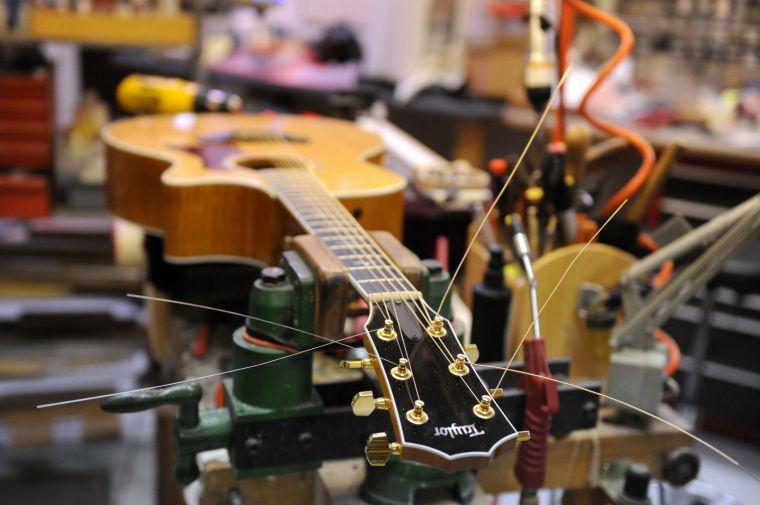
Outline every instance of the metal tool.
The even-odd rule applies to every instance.
[[[614,348],[607,387],[607,394],[650,412],[656,411],[662,398],[663,380],[662,372],[666,359],[666,351],[655,339],[654,332],[666,321],[679,305],[688,299],[721,268],[731,255],[747,241],[760,226],[760,195],[756,195],[733,209],[718,216],[707,223],[665,246],[636,263],[626,271],[621,280],[621,293],[625,317],[612,331],[611,344]],[[671,279],[664,287],[652,291],[643,299],[637,287],[638,281],[658,268],[667,260],[674,260],[710,244],[703,254]]]
[[[501,361],[505,355],[505,335],[512,298],[510,289],[505,286],[504,277],[504,251],[502,245],[492,243],[489,247],[490,258],[482,282],[477,284],[473,287],[472,300],[472,321],[471,342],[478,346],[480,353],[480,358],[485,361]]]
[[[410,503],[416,489],[441,487],[452,490],[465,503],[472,497],[472,476],[468,473],[447,473],[419,464],[400,461],[396,455],[400,449],[387,435],[391,428],[388,416],[378,415],[374,411],[389,408],[382,392],[368,376],[344,383],[316,384],[312,383],[312,354],[288,355],[316,344],[309,335],[268,323],[275,322],[306,332],[335,333],[322,331],[326,323],[319,320],[327,313],[335,313],[339,300],[327,298],[326,292],[341,293],[334,278],[326,279],[320,266],[320,257],[302,248],[285,252],[279,267],[266,268],[251,289],[249,310],[257,319],[250,319],[233,334],[233,367],[252,367],[231,375],[223,382],[224,407],[199,411],[200,389],[196,384],[183,384],[159,390],[122,395],[105,401],[102,408],[111,412],[132,412],[169,404],[181,405],[174,423],[176,460],[174,475],[179,483],[188,484],[200,475],[195,456],[201,451],[226,448],[236,477],[243,478],[313,470],[326,460],[343,459],[365,454],[369,463],[367,480],[362,488],[362,496],[371,503]],[[598,406],[581,391],[567,387],[560,392],[567,411],[558,413],[551,432],[556,436],[595,426]],[[448,274],[429,260],[421,263],[421,286],[426,299],[435,304],[439,304],[449,281]],[[527,400],[524,391],[516,387],[516,377],[508,377],[496,401],[501,409],[516,413],[516,425],[520,427]],[[487,384],[496,384],[505,363],[493,363],[494,368],[485,368],[481,375]],[[363,369],[372,363],[368,358],[341,362],[344,368]],[[567,360],[556,360],[549,364],[553,373],[568,374]],[[476,347],[464,345],[468,361],[477,362]],[[583,386],[598,391],[599,383],[588,383]],[[443,304],[442,315],[450,313],[450,305]],[[292,241],[298,246],[306,242],[297,237]],[[512,367],[519,370],[522,364],[513,363]],[[365,445],[367,431],[373,433]],[[289,358],[266,363],[281,356]]]
[[[530,285],[530,300],[533,317],[533,339],[523,342],[524,370],[533,375],[521,375],[520,382],[526,393],[526,402],[524,428],[530,432],[531,439],[520,444],[515,473],[523,488],[520,499],[522,505],[538,505],[537,491],[544,485],[548,439],[552,423],[552,415],[559,411],[559,399],[557,383],[550,380],[544,380],[540,377],[553,378],[547,361],[545,341],[541,338],[537,292],[537,285],[530,259],[531,253],[527,238],[518,215],[514,214],[511,218],[511,226],[515,253],[521,264]]]

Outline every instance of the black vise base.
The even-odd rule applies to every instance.
[[[238,426],[232,438],[235,449],[233,462],[238,473],[247,474],[279,468],[286,472],[289,466],[313,465],[318,466],[321,461],[343,459],[362,456],[368,435],[375,432],[393,433],[388,414],[381,410],[367,417],[359,418],[353,415],[350,405],[353,396],[357,391],[373,389],[377,396],[382,395],[366,376],[360,381],[316,385],[315,389],[325,407],[323,413],[318,415],[246,423]],[[560,411],[553,416],[551,433],[556,437],[564,437],[576,430],[594,428],[597,423],[599,407],[599,396],[560,383],[559,389]],[[504,381],[504,397],[496,400],[518,430],[522,427],[525,404],[525,393],[518,386],[519,374],[507,374]],[[480,368],[479,373],[489,387],[495,387],[503,371],[492,368]],[[569,362],[565,359],[550,360],[550,369],[557,378],[565,378],[569,370]],[[600,383],[592,381],[584,381],[578,385],[596,392],[600,392]],[[520,370],[523,363],[513,363],[512,368]],[[491,365],[505,367],[507,363],[492,363]]]

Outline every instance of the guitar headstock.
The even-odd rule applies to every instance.
[[[368,415],[376,409],[389,411],[396,441],[389,441],[390,435],[381,433],[370,435],[365,454],[371,465],[383,465],[393,453],[405,460],[423,463],[447,472],[486,467],[498,454],[514,447],[520,435],[501,408],[493,399],[487,386],[472,365],[476,357],[468,358],[449,321],[440,317],[421,299],[397,297],[393,299],[371,299],[371,314],[365,326],[365,344],[383,392],[383,398],[373,398],[370,392],[358,393],[351,404],[356,415]]]

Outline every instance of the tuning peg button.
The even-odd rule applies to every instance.
[[[402,448],[400,444],[395,442],[391,443],[389,442],[387,434],[383,432],[371,434],[368,438],[365,447],[365,455],[368,462],[371,466],[384,466],[388,461],[392,455],[400,455]]]
[[[342,360],[338,363],[340,368],[349,369],[369,369],[373,368],[372,360],[369,358],[358,360]]]
[[[447,332],[444,326],[443,318],[437,315],[433,320],[431,324],[427,328],[427,333],[432,337],[437,338],[441,338],[446,336]]]
[[[357,416],[369,416],[375,409],[384,410],[388,410],[390,402],[385,397],[375,398],[372,391],[361,391],[354,396],[351,403],[353,413]]]
[[[479,350],[476,344],[470,343],[468,344],[464,344],[464,352],[467,358],[470,363],[476,363],[479,358]]]

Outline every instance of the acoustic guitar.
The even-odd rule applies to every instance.
[[[275,264],[280,258],[284,238],[288,233],[288,215],[278,201],[276,191],[263,175],[262,168],[288,165],[307,166],[332,196],[338,198],[365,229],[389,231],[400,238],[402,227],[405,178],[380,166],[384,153],[380,138],[341,120],[295,116],[207,114],[176,114],[138,117],[112,122],[103,129],[102,137],[106,147],[107,174],[106,195],[108,208],[122,218],[144,226],[149,232],[163,235],[167,261],[185,263],[222,260]]]
[[[389,441],[384,433],[371,435],[366,450],[369,464],[383,465],[391,454],[448,471],[483,468],[500,453],[513,448],[521,436],[469,360],[449,321],[437,314],[363,227],[384,228],[399,234],[404,179],[376,165],[382,152],[378,139],[346,122],[314,118],[257,116],[180,115],[145,117],[116,122],[107,127],[103,135],[108,148],[109,181],[108,188],[109,205],[118,215],[164,232],[168,255],[181,260],[224,256],[238,258],[250,257],[273,263],[280,248],[273,245],[285,231],[285,212],[278,211],[279,205],[307,232],[317,237],[343,266],[354,289],[371,306],[363,342],[371,357],[353,365],[374,368],[385,398],[355,396],[353,404],[355,414],[368,415],[374,410],[388,410],[396,441]]]

